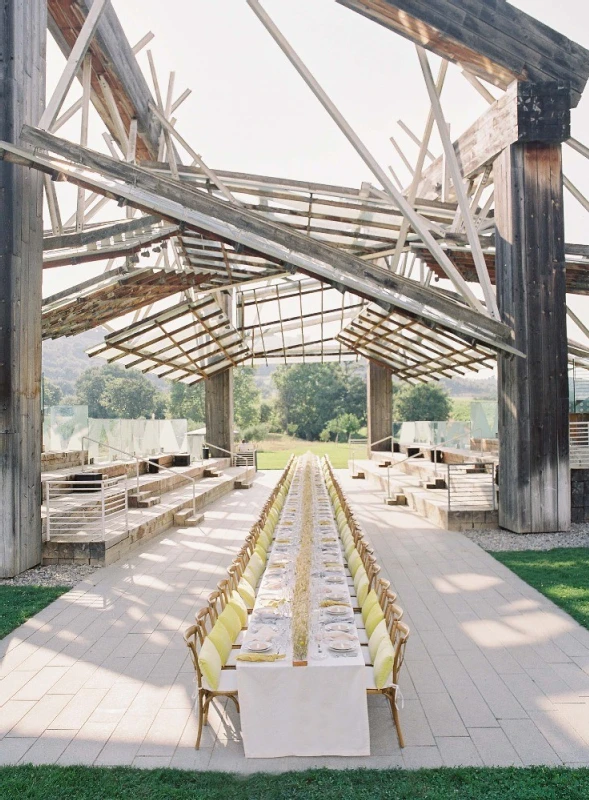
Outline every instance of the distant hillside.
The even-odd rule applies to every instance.
[[[61,388],[65,396],[75,394],[75,383],[79,376],[89,367],[98,366],[105,363],[102,359],[95,358],[91,360],[84,351],[101,342],[106,332],[102,327],[71,337],[44,341],[42,352],[42,369],[45,376]]]
[[[75,384],[80,375],[89,368],[105,365],[105,361],[100,358],[91,358],[84,352],[91,347],[102,342],[107,331],[101,327],[83,333],[73,337],[44,341],[42,355],[42,369],[45,377],[60,387],[64,396],[75,395]],[[169,384],[159,378],[147,374],[147,378],[162,391],[169,392]]]

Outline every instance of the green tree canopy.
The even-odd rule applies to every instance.
[[[47,378],[43,377],[43,404],[45,408],[59,405],[63,395],[62,389],[55,383]]]
[[[284,429],[303,439],[316,440],[330,421],[341,414],[353,414],[361,420],[365,420],[366,410],[366,385],[355,369],[337,364],[301,364],[278,369],[273,378],[278,391],[277,408]]]
[[[252,367],[236,367],[234,371],[234,412],[236,425],[241,429],[249,428],[260,421],[260,393],[255,383],[254,370]]]
[[[165,418],[165,397],[144,374],[131,370],[126,370],[113,364],[93,367],[83,372],[76,382],[77,403],[88,405],[89,416],[93,418],[124,418],[128,419],[149,418],[153,414],[159,419]]]
[[[452,408],[452,402],[447,392],[441,387],[428,383],[429,384],[410,385],[406,384],[394,392],[394,420],[399,421],[448,421]]]
[[[321,441],[328,441],[335,439],[346,441],[352,436],[358,433],[363,424],[354,414],[344,413],[330,421],[320,435]]]
[[[189,420],[197,426],[204,426],[205,422],[205,385],[203,381],[198,384],[191,386],[181,383],[175,383],[171,384],[169,400],[169,413],[172,418],[181,419],[185,418]]]

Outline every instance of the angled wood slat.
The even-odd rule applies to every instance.
[[[193,302],[182,302],[108,335],[103,343],[88,350],[89,356],[97,356],[125,367],[131,367],[170,380],[191,384],[218,374],[248,359],[252,355],[242,336],[232,325],[227,315],[211,295],[206,295]]]
[[[42,318],[42,334],[44,339],[53,339],[65,336],[72,336],[91,329],[136,310],[192,288],[198,288],[207,280],[207,276],[191,273],[165,272],[161,270],[141,269],[126,275],[123,267],[113,276],[108,273],[81,285],[72,287],[68,292],[44,302]],[[99,282],[106,285],[95,285]]]
[[[112,117],[104,87],[105,81],[111,91],[125,131],[129,130],[132,119],[137,118],[138,125],[137,158],[154,158],[157,154],[161,126],[148,107],[153,98],[113,6],[109,3],[100,20],[89,50],[92,60],[92,102],[114,138],[122,145],[120,131]],[[48,0],[47,4],[49,29],[64,55],[68,57],[92,5],[91,0]]]
[[[263,220],[256,215],[185,187],[172,180],[158,178],[139,168],[112,159],[32,128],[24,128],[23,135],[27,141],[59,153],[63,157],[76,159],[77,164],[53,161],[49,157],[35,155],[6,144],[1,146],[1,157],[51,173],[57,172],[66,179],[114,198],[122,197],[135,206],[174,221],[205,230],[216,238],[231,244],[243,245],[264,255],[337,287],[344,287],[364,298],[377,301],[386,308],[395,307],[414,317],[427,319],[433,324],[452,329],[469,340],[477,340],[512,353],[516,352],[510,343],[511,333],[508,327],[459,303],[443,293],[432,290],[291,230],[283,226]]]

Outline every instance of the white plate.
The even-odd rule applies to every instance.
[[[257,653],[265,652],[271,649],[272,645],[271,642],[260,640],[253,640],[247,644],[247,650],[251,652],[259,652]]]
[[[347,606],[330,606],[325,609],[327,614],[336,617],[340,617],[349,616],[352,609]]]
[[[329,633],[341,632],[348,633],[353,629],[350,623],[330,623],[325,626],[325,631]]]
[[[336,652],[350,652],[356,650],[356,645],[354,642],[350,642],[341,640],[337,640],[329,643],[328,646],[329,649]]]
[[[342,577],[335,575],[330,575],[326,577],[326,583],[333,584],[343,584],[345,581],[344,577]]]

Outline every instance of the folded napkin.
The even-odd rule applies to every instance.
[[[286,658],[284,654],[244,653],[240,653],[235,659],[239,661],[250,662],[272,662]]]
[[[324,608],[335,606],[344,606],[349,608],[350,604],[346,602],[339,601],[328,599],[321,601],[320,606]]]

